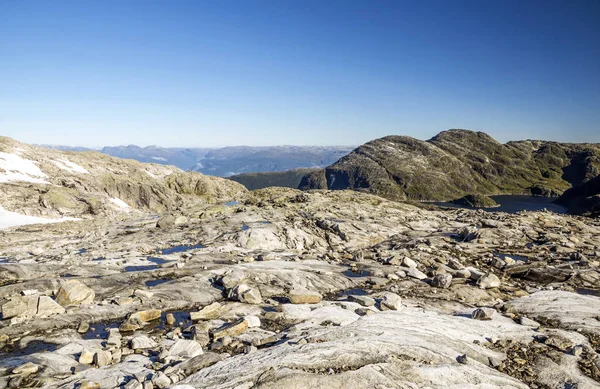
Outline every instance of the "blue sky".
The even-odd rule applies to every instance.
[[[600,2],[592,0],[562,1],[364,1],[260,0],[170,1],[134,0],[34,1],[0,0],[0,133],[25,142],[93,146],[126,144],[211,147],[215,146],[296,144],[301,145],[358,144],[389,134],[410,135],[424,140],[447,128],[465,128],[484,131],[503,142],[513,139],[541,139],[600,143]]]

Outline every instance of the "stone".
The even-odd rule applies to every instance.
[[[116,346],[120,347],[121,345],[122,336],[121,335],[119,329],[115,328],[111,328],[110,330],[109,328],[109,333],[107,339],[106,344],[110,346]]]
[[[171,383],[171,381],[168,376],[167,376],[162,372],[157,373],[152,379],[152,382],[154,386],[160,389],[167,388]]]
[[[519,320],[520,324],[526,326],[534,328],[539,328],[540,326],[541,325],[537,322],[526,317],[521,317]]]
[[[88,329],[89,331],[90,326],[87,322],[83,321],[79,324],[77,331],[78,333],[83,334],[87,333]]]
[[[95,292],[90,288],[89,288],[79,281],[75,280],[69,280],[61,286],[56,296],[56,302],[62,306],[65,307],[76,305],[88,304],[93,302],[95,297]]]
[[[397,310],[401,309],[402,305],[401,302],[401,298],[397,294],[391,293],[386,293],[383,297],[380,303],[380,309],[383,310]]]
[[[478,308],[473,311],[471,315],[472,318],[478,320],[491,320],[495,314],[496,310],[492,308],[488,308],[484,307],[485,308]]]
[[[162,217],[156,222],[156,227],[161,229],[165,229],[175,224],[176,219],[174,215],[167,215]]]
[[[176,320],[175,316],[171,313],[170,313],[166,315],[165,320],[167,325],[172,326],[176,324]]]
[[[95,352],[93,359],[93,364],[97,367],[101,367],[106,366],[110,364],[112,360],[112,354],[108,351],[104,351],[100,350]]]
[[[207,320],[217,319],[220,315],[222,306],[218,301],[204,307],[197,312],[190,312],[190,317],[192,321]]]
[[[466,354],[462,354],[464,355],[459,355],[456,359],[457,362],[461,364],[466,364],[468,363],[468,359]]]
[[[408,276],[419,280],[422,280],[427,278],[427,275],[426,275],[415,267],[412,267],[405,270]]]
[[[201,355],[196,356],[183,362],[176,366],[176,369],[181,372],[186,376],[188,376],[227,358],[227,354],[221,354],[212,352],[208,352]]]
[[[263,302],[261,294],[259,290],[255,288],[252,288],[240,294],[239,299],[239,301],[244,303],[257,305],[262,303]]]
[[[260,328],[261,324],[261,321],[259,317],[250,315],[252,316],[247,316],[244,318],[247,322],[248,324],[248,328]]]
[[[28,362],[24,364],[17,367],[12,370],[12,374],[27,376],[34,374],[39,370],[39,365],[35,364],[31,362]]]
[[[46,296],[40,296],[38,301],[37,314],[38,315],[48,316],[56,314],[65,314],[65,309],[50,297]]]
[[[455,271],[454,270],[453,276],[454,278],[463,279],[467,279],[471,278],[471,272],[467,269],[460,269]]]
[[[94,356],[95,352],[96,351],[85,348],[87,349],[83,349],[79,356],[78,361],[81,364],[92,364],[94,360]]]
[[[135,335],[130,341],[130,343],[131,349],[135,350],[144,349],[151,349],[156,347],[159,345],[153,340],[145,335]]]
[[[417,268],[418,264],[415,261],[408,257],[404,257],[402,261],[402,264],[407,267],[412,268]]]
[[[288,295],[288,300],[293,304],[316,304],[322,301],[322,297],[319,293],[303,289],[293,289]]]
[[[445,289],[450,287],[452,283],[452,275],[448,274],[438,274],[433,277],[431,284],[432,286],[438,288],[443,288]]]
[[[16,317],[31,317],[36,315],[37,313],[38,297],[34,296],[19,296],[13,298],[7,302],[2,305],[2,318],[5,319]]]
[[[198,342],[191,340],[180,339],[174,343],[171,347],[168,352],[168,356],[173,357],[191,358],[202,354],[203,352],[202,348]]]
[[[159,320],[162,314],[161,310],[155,309],[150,309],[136,312],[131,314],[119,327],[120,330],[126,332],[134,331],[140,329],[149,324],[150,321]]]
[[[244,319],[240,319],[230,324],[227,324],[219,328],[212,331],[212,336],[215,341],[219,339],[223,338],[227,336],[233,337],[238,335],[246,331],[248,327],[248,321]]]
[[[497,287],[501,286],[501,282],[499,278],[495,275],[492,273],[487,273],[480,278],[478,279],[477,284],[480,288],[485,289],[497,288]]]
[[[367,307],[374,306],[376,302],[373,298],[367,296],[357,295],[348,295],[348,300],[359,304],[362,306]]]
[[[98,383],[93,381],[85,380],[81,382],[78,388],[79,389],[101,389],[101,385]]]

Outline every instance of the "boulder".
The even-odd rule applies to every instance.
[[[485,308],[478,308],[473,311],[471,317],[476,320],[491,320],[495,314],[496,310],[492,308],[487,308],[483,307]]]
[[[448,274],[438,274],[433,277],[433,278],[431,282],[431,286],[438,288],[448,288],[451,286],[452,282],[452,275]]]
[[[383,297],[380,303],[380,306],[381,310],[399,310],[402,306],[401,302],[401,298],[397,294],[391,293],[386,293]]]
[[[13,298],[4,304],[2,306],[2,318],[6,319],[14,317],[31,317],[36,315],[38,302],[38,297],[34,296],[19,296]]]
[[[499,278],[495,275],[492,273],[487,273],[480,278],[478,279],[477,284],[480,288],[485,289],[497,288],[497,287],[501,286],[501,282]]]
[[[201,345],[197,341],[181,339],[175,342],[171,347],[168,352],[168,356],[173,357],[191,358],[202,354],[203,352]]]
[[[144,349],[150,349],[154,348],[158,346],[156,342],[147,336],[145,335],[136,335],[131,339],[130,343],[131,349],[135,350]]]
[[[316,304],[322,301],[322,297],[319,293],[303,289],[296,289],[291,291],[288,295],[289,301],[293,304]]]
[[[222,306],[218,301],[204,307],[197,312],[190,312],[190,317],[192,321],[207,320],[217,319],[221,313]]]
[[[213,339],[216,340],[223,338],[227,336],[232,336],[230,337],[236,336],[246,331],[249,325],[248,321],[244,318],[230,324],[227,324],[217,329],[212,332]]]
[[[93,302],[95,297],[95,292],[90,288],[89,288],[82,283],[76,280],[70,280],[63,284],[56,295],[56,302],[64,307],[75,305],[88,304]]]
[[[57,314],[61,314],[65,313],[65,309],[55,301],[51,298],[47,296],[40,296],[38,302],[37,315],[42,315],[47,316]]]

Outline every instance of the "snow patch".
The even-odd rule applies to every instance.
[[[161,157],[150,157],[154,160],[163,161],[167,161],[165,158]]]
[[[54,164],[59,168],[73,173],[79,173],[88,174],[90,173],[86,169],[81,166],[67,160],[61,159],[63,160],[54,161],[50,161]]]
[[[20,181],[43,184],[50,184],[48,181],[44,180],[47,176],[36,164],[36,162],[22,158],[17,154],[13,154],[0,152],[0,183],[16,181]]]
[[[0,207],[0,229],[18,226],[34,224],[43,224],[56,223],[66,221],[75,221],[82,220],[75,218],[67,217],[63,217],[59,219],[53,219],[37,217],[20,214],[15,212],[7,211]]]
[[[112,203],[118,207],[122,209],[126,209],[130,208],[130,206],[122,200],[118,198],[111,198],[110,201]]]

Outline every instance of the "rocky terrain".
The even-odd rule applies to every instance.
[[[234,182],[176,171],[172,168],[119,160],[93,153],[47,153],[4,139],[0,205],[11,212],[41,217],[66,216],[83,220],[60,219],[51,224],[12,225],[0,230],[0,388],[122,389],[263,388],[599,388],[600,382],[600,220],[545,212],[506,213],[464,209],[440,209],[397,202],[362,192],[271,188],[248,192]],[[61,190],[61,177],[78,182],[77,194],[98,198],[100,212],[93,214],[48,208],[39,202],[41,188]],[[169,207],[153,207],[124,195],[151,184],[153,197],[169,199]],[[105,185],[82,172],[82,168],[99,177],[106,173],[113,181],[127,180],[128,185]],[[110,208],[115,195],[130,207]],[[50,170],[55,161],[76,171]],[[21,194],[36,193],[34,201],[18,200]],[[153,180],[136,179],[137,170]],[[130,188],[127,192],[109,192],[115,188]]]
[[[572,187],[577,187],[600,175],[600,144],[573,144],[531,140],[510,142],[501,144],[485,133],[462,130],[449,130],[441,133],[429,140],[424,141],[404,136],[389,136],[366,143],[319,173],[312,173],[303,180],[302,189],[354,189],[376,194],[390,199],[401,200],[407,199],[449,201],[468,195],[527,194],[555,197]]]

